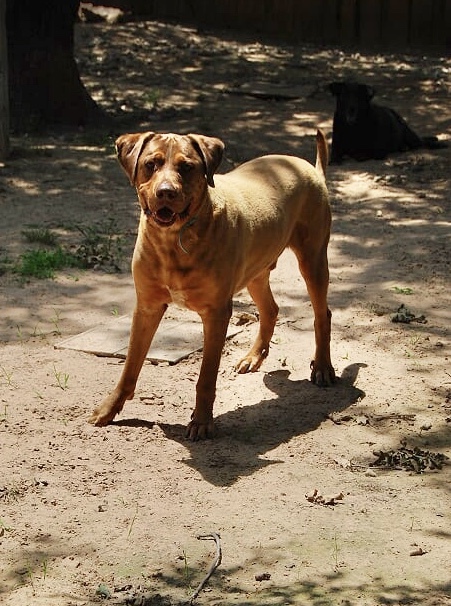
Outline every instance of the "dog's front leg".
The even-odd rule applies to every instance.
[[[92,413],[89,422],[97,426],[104,426],[111,422],[114,418],[123,408],[125,401],[133,398],[137,380],[154,335],[166,309],[166,305],[153,309],[142,309],[138,305],[134,312],[128,351],[126,360],[121,377],[116,387]]]
[[[232,312],[232,300],[216,310],[211,308],[200,313],[203,323],[204,337],[203,358],[196,388],[196,405],[192,415],[192,419],[187,428],[186,437],[193,441],[214,436],[215,431],[213,419],[213,405],[215,397],[217,376],[220,364],[221,356],[227,333],[227,329]]]
[[[335,115],[333,125],[333,131],[330,161],[331,164],[338,164],[342,163],[345,152],[343,148],[345,144],[346,138],[346,133],[338,118]]]

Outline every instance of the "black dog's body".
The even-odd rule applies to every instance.
[[[374,94],[374,89],[366,85],[354,83],[336,82],[328,87],[337,100],[336,110],[334,114],[331,158],[331,162],[339,163],[346,155],[360,161],[371,159],[383,159],[392,152],[400,152],[424,147],[436,149],[448,146],[445,142],[440,141],[435,137],[420,137],[412,130],[398,113],[390,108],[375,104],[371,101]]]

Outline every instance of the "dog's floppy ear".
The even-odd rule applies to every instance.
[[[125,134],[120,136],[115,143],[116,150],[119,161],[124,169],[129,178],[131,184],[134,185],[136,177],[138,161],[141,154],[145,146],[153,137],[156,133],[150,132],[143,133]]]
[[[214,183],[213,176],[221,162],[225,145],[221,140],[217,138],[194,134],[188,134],[188,136],[195,148],[203,160],[207,182],[209,186],[214,187]]]
[[[343,82],[335,82],[330,84],[329,85],[328,87],[333,96],[339,96],[342,91],[344,84]]]

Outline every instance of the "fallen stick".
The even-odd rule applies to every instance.
[[[204,587],[214,572],[219,566],[222,559],[222,555],[220,539],[220,535],[216,533],[209,533],[211,534],[197,536],[197,539],[202,540],[206,540],[210,539],[215,541],[216,547],[216,551],[215,558],[206,575],[200,583],[188,602],[186,603],[190,606],[192,606],[194,602],[197,598]]]

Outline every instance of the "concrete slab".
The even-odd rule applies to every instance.
[[[166,362],[174,364],[185,358],[194,352],[203,349],[203,329],[201,321],[187,320],[162,319],[146,358],[154,362]],[[131,316],[125,315],[111,321],[64,340],[55,345],[55,349],[70,349],[94,354],[99,356],[125,358],[127,354],[131,323]],[[241,332],[242,328],[230,324],[227,335],[227,339]]]

